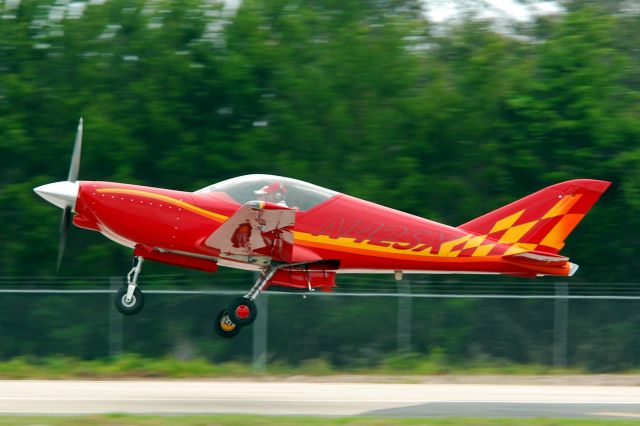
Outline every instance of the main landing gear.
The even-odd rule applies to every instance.
[[[251,325],[257,317],[257,308],[254,301],[263,290],[277,270],[278,266],[269,266],[260,276],[252,287],[246,294],[231,301],[227,308],[220,311],[215,320],[214,327],[217,334],[224,338],[231,338],[236,336],[242,328]],[[127,284],[118,290],[114,302],[116,307],[122,314],[130,316],[134,315],[141,311],[144,305],[144,296],[137,283],[144,259],[142,256],[135,256],[132,268],[127,275]]]
[[[114,300],[115,305],[119,312],[129,316],[134,315],[141,311],[144,305],[144,297],[142,292],[137,285],[137,280],[141,270],[144,258],[140,256],[136,256],[134,259],[134,264],[127,276],[127,285],[125,285],[119,289]]]
[[[254,285],[244,296],[234,299],[227,308],[219,312],[214,323],[214,328],[217,334],[224,338],[230,338],[234,337],[240,332],[241,328],[249,325],[253,323],[257,316],[257,308],[254,301],[267,284],[278,268],[271,265],[267,270],[262,273]]]

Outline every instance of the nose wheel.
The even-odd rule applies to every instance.
[[[134,315],[141,311],[144,305],[144,296],[137,284],[137,280],[141,270],[144,258],[140,256],[134,257],[134,265],[127,276],[127,284],[117,291],[114,303],[118,311],[123,314],[129,316]]]
[[[127,299],[127,287],[125,286],[119,289],[114,300],[117,310],[124,315],[128,315],[129,316],[134,315],[141,311],[144,305],[144,297],[142,291],[136,286],[130,299]]]

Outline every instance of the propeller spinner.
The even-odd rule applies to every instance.
[[[63,209],[63,213],[60,228],[59,246],[57,264],[57,270],[59,270],[63,256],[66,243],[66,239],[72,220],[72,212],[75,207],[79,186],[77,179],[79,173],[83,127],[82,117],[79,122],[67,181],[63,181],[47,184],[34,188],[35,192],[47,201]]]

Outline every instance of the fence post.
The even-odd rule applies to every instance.
[[[268,294],[264,291],[259,297],[255,299],[256,305],[258,309],[258,315],[252,327],[253,331],[253,348],[252,367],[254,373],[262,373],[266,372],[267,351],[268,309]]]
[[[567,365],[567,342],[568,320],[568,305],[569,301],[568,297],[568,284],[565,282],[557,282],[555,285],[555,295],[556,295],[554,307],[554,336],[553,359],[553,364],[555,368],[565,368]]]
[[[412,304],[412,297],[410,297],[411,289],[410,284],[407,279],[403,279],[403,274],[400,272],[396,272],[395,277],[398,285],[397,288],[399,297],[398,298],[398,326],[397,337],[398,351],[401,352],[407,353],[411,352]]]
[[[122,277],[118,276],[109,278],[111,292],[108,297],[109,329],[109,355],[112,357],[118,356],[122,354],[123,332],[123,321],[122,316],[116,309],[113,302],[114,293],[121,288],[124,284]]]

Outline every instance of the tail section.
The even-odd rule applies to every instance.
[[[607,181],[584,179],[577,179],[553,185],[459,226],[459,229],[505,244],[514,245],[504,255],[516,254],[526,251],[556,255],[563,248],[565,239],[610,185]]]

